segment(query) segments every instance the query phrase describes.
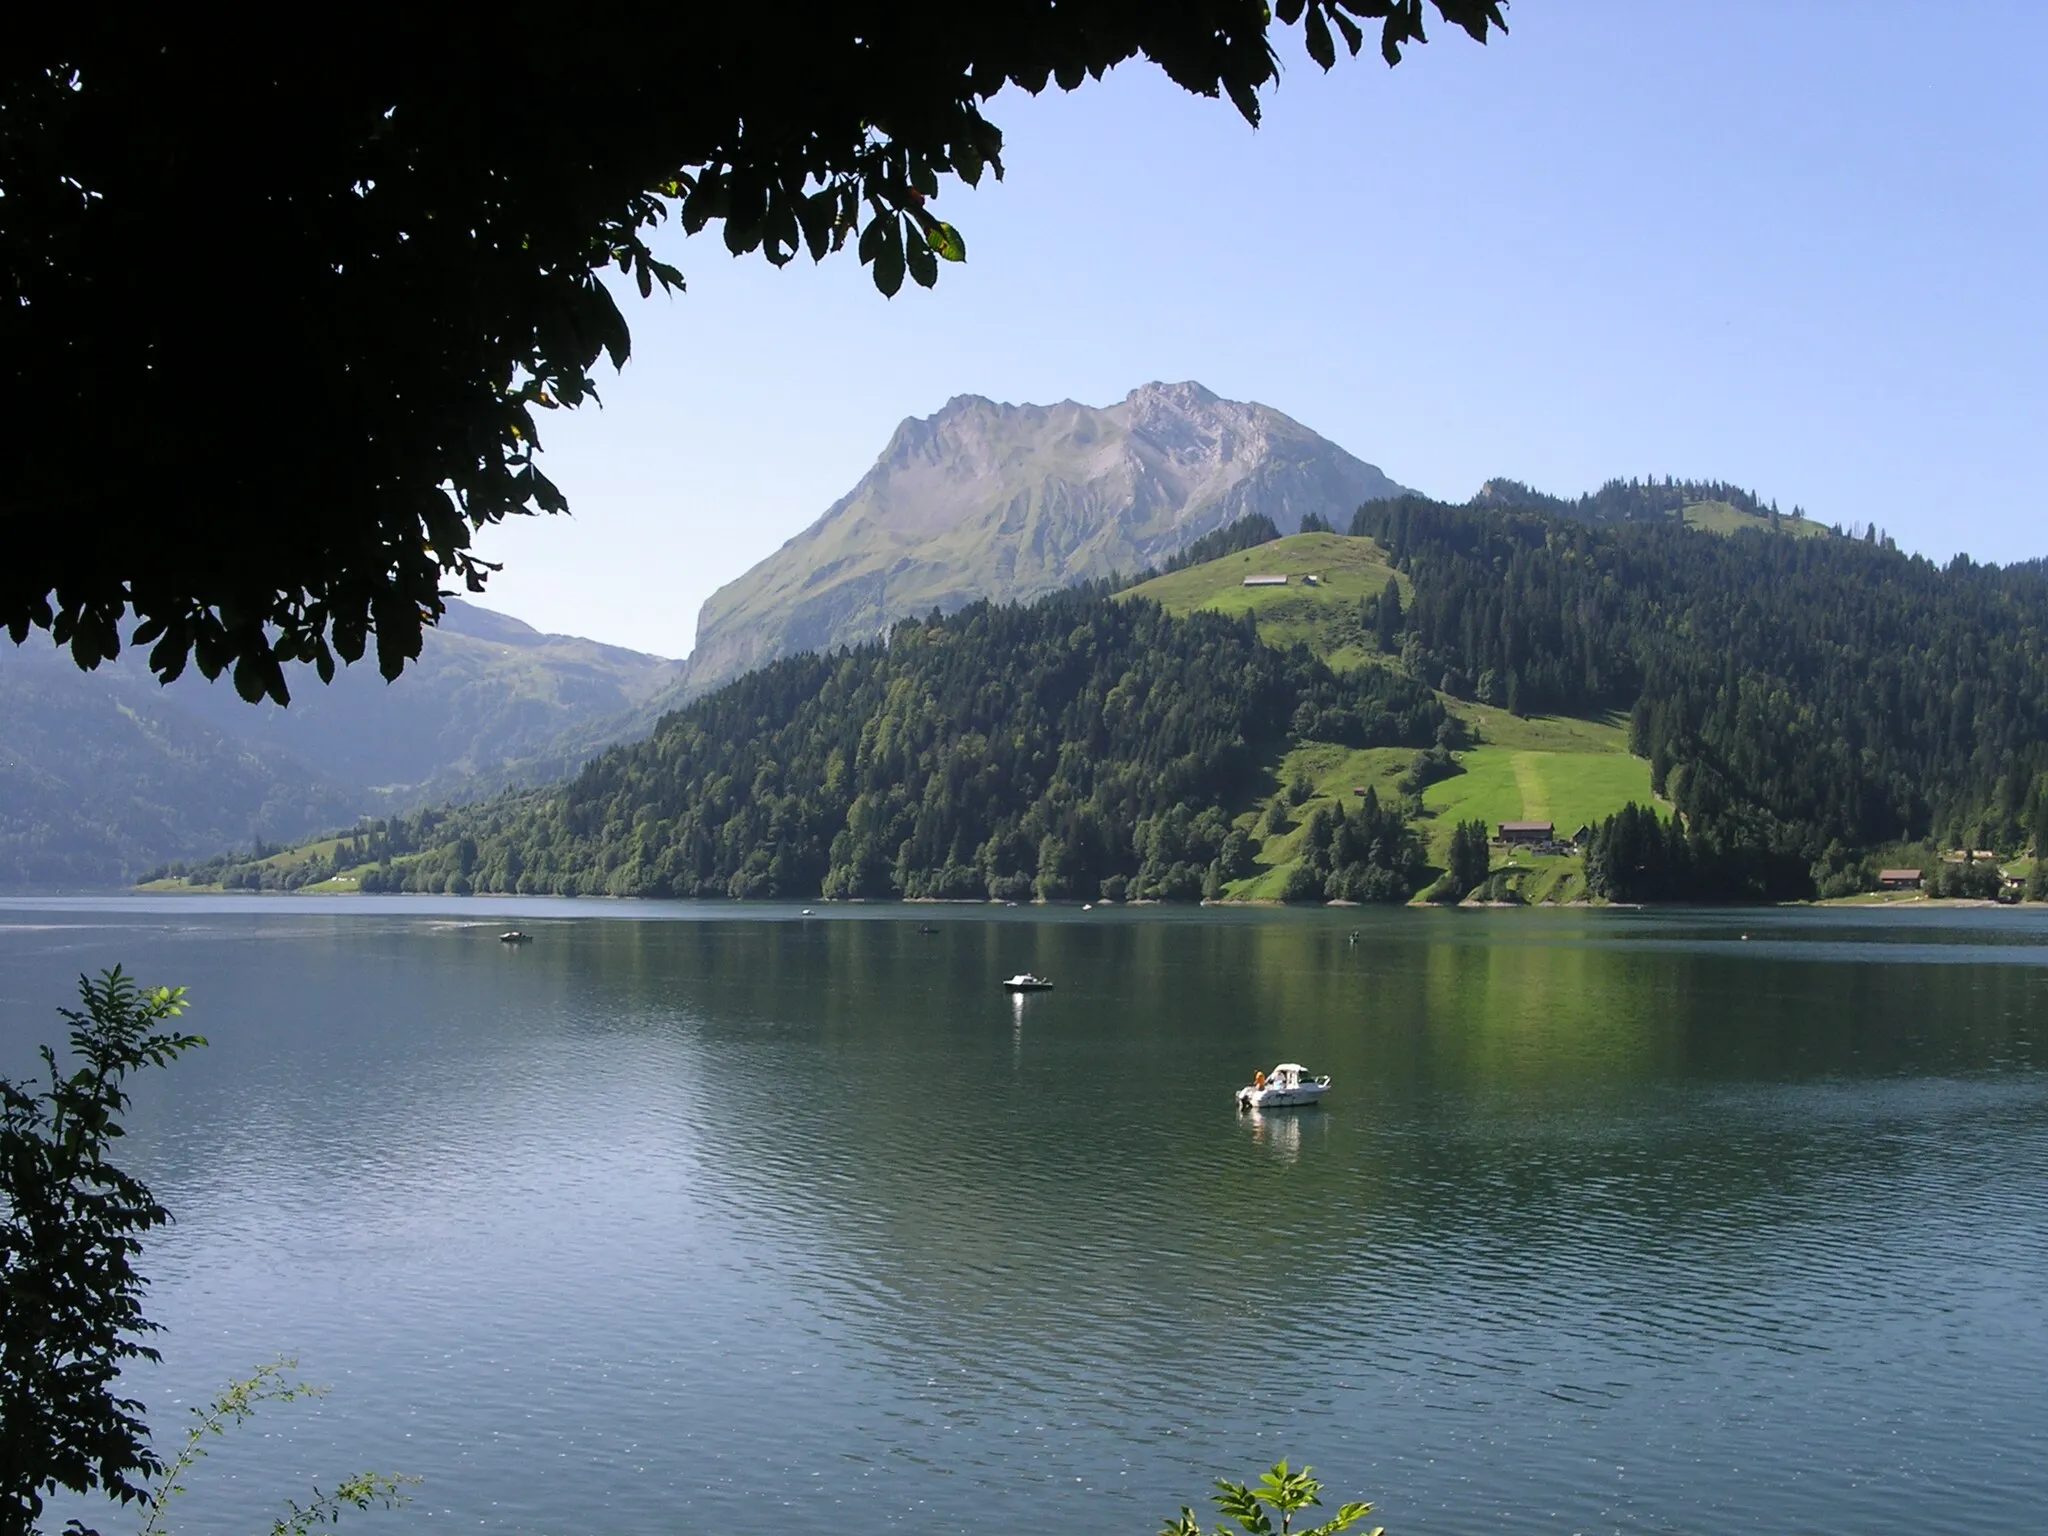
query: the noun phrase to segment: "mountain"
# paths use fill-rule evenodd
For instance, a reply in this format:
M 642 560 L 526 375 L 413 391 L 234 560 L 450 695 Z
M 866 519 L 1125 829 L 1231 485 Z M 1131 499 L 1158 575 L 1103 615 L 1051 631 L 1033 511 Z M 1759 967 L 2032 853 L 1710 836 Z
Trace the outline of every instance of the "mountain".
M 256 841 L 290 839 L 350 819 L 365 809 L 367 797 L 288 753 L 228 738 L 179 706 L 139 668 L 106 666 L 98 674 L 81 674 L 65 653 L 32 644 L 0 656 L 0 717 L 7 725 L 0 743 L 0 888 L 72 889 L 120 885 L 154 862 Z
M 652 729 L 653 720 L 638 713 L 681 681 L 683 663 L 573 636 L 544 633 L 514 618 L 452 598 L 440 624 L 426 634 L 422 655 L 389 684 L 368 664 L 343 669 L 324 687 L 311 680 L 294 689 L 290 707 L 245 704 L 231 689 L 188 677 L 166 691 L 182 708 L 232 739 L 293 754 L 337 780 L 375 790 L 384 801 L 410 806 L 456 795 L 471 799 L 509 785 L 563 777 L 605 744 Z
M 803 534 L 709 599 L 701 612 L 685 690 L 696 696 L 780 656 L 870 640 L 902 618 L 956 610 L 977 599 L 1028 600 L 1076 583 L 1158 566 L 1200 536 L 1249 515 L 1263 514 L 1288 533 L 1311 514 L 1343 527 L 1361 502 L 1403 493 L 1385 474 L 1268 406 L 1224 400 L 1196 383 L 1152 383 L 1103 409 L 1068 401 L 1049 406 L 1000 404 L 977 396 L 958 396 L 932 417 L 902 422 L 871 471 Z
M 1125 602 L 1088 587 L 1017 607 L 977 603 L 950 616 L 900 622 L 888 638 L 830 656 L 809 652 L 779 660 L 667 717 L 651 740 L 610 749 L 565 786 L 362 828 L 348 850 L 361 890 L 506 891 L 627 896 L 1026 897 L 1125 892 L 1187 900 L 1251 870 L 1251 841 L 1230 819 L 1265 793 L 1274 766 L 1295 737 L 1356 749 L 1427 747 L 1445 720 L 1430 690 L 1385 667 L 1337 673 L 1303 649 L 1267 646 L 1246 621 L 1212 613 L 1175 618 L 1150 601 Z M 1419 873 L 1422 851 L 1394 808 L 1362 807 L 1350 877 L 1362 891 L 1406 897 Z M 259 871 L 222 869 L 242 885 Z
M 116 885 L 153 866 L 259 842 L 286 842 L 369 815 L 561 778 L 611 742 L 648 733 L 682 672 L 680 663 L 574 637 L 544 634 L 512 618 L 454 600 L 440 628 L 428 631 L 422 657 L 388 685 L 369 664 L 341 670 L 331 686 L 300 685 L 288 710 L 244 703 L 230 686 L 191 675 L 160 688 L 134 649 L 91 673 L 80 672 L 65 653 L 35 642 L 0 653 L 0 887 L 70 888 Z
M 668 716 L 650 741 L 611 749 L 565 785 L 358 829 L 348 852 L 364 889 L 811 897 L 1241 896 L 1398 901 L 1421 889 L 1435 858 L 1452 898 L 1484 884 L 1504 898 L 1590 889 L 1623 899 L 1768 901 L 1870 890 L 1881 863 L 1942 868 L 1941 849 L 2019 850 L 2048 833 L 2048 568 L 1929 562 L 1868 537 L 1790 537 L 1750 514 L 1732 529 L 1675 514 L 1608 520 L 1405 496 L 1362 505 L 1347 534 L 1298 533 L 1112 594 L 1095 587 L 896 625 L 884 642 L 781 659 Z M 1495 872 L 1486 861 L 1487 826 L 1507 818 L 1551 821 L 1566 836 L 1581 817 L 1592 827 L 1585 859 L 1544 845 Z M 223 882 L 260 883 L 281 872 L 222 866 Z

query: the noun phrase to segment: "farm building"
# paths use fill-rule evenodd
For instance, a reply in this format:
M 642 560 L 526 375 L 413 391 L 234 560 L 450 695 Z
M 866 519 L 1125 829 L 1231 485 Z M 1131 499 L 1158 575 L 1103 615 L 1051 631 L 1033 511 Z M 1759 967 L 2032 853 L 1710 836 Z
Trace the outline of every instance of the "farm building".
M 1285 574 L 1261 574 L 1246 576 L 1241 583 L 1245 587 L 1275 587 L 1288 585 L 1290 577 Z
M 1526 845 L 1548 843 L 1554 841 L 1554 824 L 1549 821 L 1503 821 L 1499 827 L 1498 843 L 1510 845 Z
M 1878 872 L 1877 884 L 1879 890 L 1916 890 L 1921 888 L 1924 873 L 1915 867 L 1914 868 L 1882 869 Z

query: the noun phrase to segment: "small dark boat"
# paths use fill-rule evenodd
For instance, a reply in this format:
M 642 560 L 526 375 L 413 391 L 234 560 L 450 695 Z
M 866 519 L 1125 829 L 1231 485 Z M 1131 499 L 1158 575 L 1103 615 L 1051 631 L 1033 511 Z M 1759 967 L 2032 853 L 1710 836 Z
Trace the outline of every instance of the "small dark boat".
M 920 924 L 916 932 L 922 935 L 936 935 L 939 931 L 935 926 L 928 924 Z
M 504 932 L 498 937 L 501 943 L 514 945 L 523 944 L 531 942 L 531 935 L 517 929 Z

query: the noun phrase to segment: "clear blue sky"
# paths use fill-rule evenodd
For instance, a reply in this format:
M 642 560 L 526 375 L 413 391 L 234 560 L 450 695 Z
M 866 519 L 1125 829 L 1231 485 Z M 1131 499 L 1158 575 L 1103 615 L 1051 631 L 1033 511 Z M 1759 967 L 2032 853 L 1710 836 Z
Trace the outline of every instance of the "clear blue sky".
M 966 392 L 1012 401 L 1110 403 L 1146 379 L 1185 379 L 1276 407 L 1421 490 L 1460 499 L 1493 474 L 1572 494 L 1619 473 L 1725 477 L 1830 522 L 1879 524 L 1909 549 L 2006 561 L 2048 553 L 2042 456 L 2048 441 L 2048 159 L 2048 5 L 1669 0 L 1523 0 L 1491 47 L 1443 31 L 1394 71 L 1363 57 L 1324 78 L 1284 35 L 1287 70 L 1259 131 L 1138 64 L 1075 94 L 999 99 L 1009 177 L 947 192 L 936 208 L 965 232 L 971 261 L 944 271 L 939 288 L 880 299 L 849 252 L 816 268 L 730 259 L 714 234 L 670 244 L 689 293 L 627 304 L 636 354 L 596 408 L 549 421 L 547 467 L 576 505 L 573 519 L 524 519 L 483 546 L 509 563 L 485 601 L 539 625 L 677 656 L 688 652 L 701 600 L 806 526 L 865 472 L 897 422 Z

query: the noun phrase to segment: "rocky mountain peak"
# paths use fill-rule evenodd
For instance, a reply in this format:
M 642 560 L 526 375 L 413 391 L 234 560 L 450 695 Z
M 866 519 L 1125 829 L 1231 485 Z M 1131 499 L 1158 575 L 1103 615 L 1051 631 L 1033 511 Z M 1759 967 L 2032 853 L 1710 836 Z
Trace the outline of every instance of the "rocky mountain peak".
M 1267 405 L 1226 400 L 1195 381 L 1151 382 L 1105 408 L 1064 400 L 1048 405 L 1002 403 L 972 393 L 955 396 L 933 415 L 901 422 L 869 474 L 807 530 L 705 603 L 690 664 L 689 690 L 701 693 L 779 655 L 871 640 L 899 618 L 958 608 L 978 599 L 1027 600 L 1063 586 L 1162 563 L 1192 540 L 1244 516 L 1263 513 L 1291 532 L 1309 511 L 1342 524 L 1360 502 L 1401 492 L 1383 473 Z

